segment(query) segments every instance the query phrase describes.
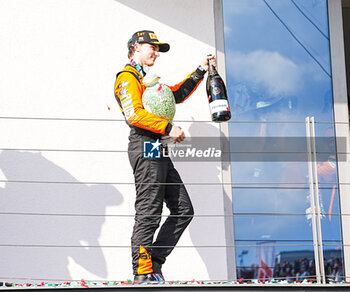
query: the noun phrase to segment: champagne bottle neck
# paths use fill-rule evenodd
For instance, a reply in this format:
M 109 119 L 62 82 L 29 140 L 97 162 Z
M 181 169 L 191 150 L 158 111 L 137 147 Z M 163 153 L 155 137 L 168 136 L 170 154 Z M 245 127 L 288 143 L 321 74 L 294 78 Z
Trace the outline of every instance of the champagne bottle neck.
M 209 61 L 209 75 L 212 76 L 217 75 L 218 74 L 216 69 Z

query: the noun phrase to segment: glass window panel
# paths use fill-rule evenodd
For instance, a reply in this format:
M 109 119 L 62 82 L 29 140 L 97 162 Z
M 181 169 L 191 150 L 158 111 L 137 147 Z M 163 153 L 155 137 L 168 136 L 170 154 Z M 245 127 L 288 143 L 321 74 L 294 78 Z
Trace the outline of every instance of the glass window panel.
M 235 236 L 236 240 L 285 240 L 312 240 L 311 214 L 309 213 L 294 215 L 266 215 L 248 214 L 250 215 L 235 213 L 234 223 L 235 221 Z M 327 215 L 323 215 L 321 220 L 323 240 L 326 241 L 337 241 L 341 240 L 340 225 L 340 220 L 339 215 L 333 215 L 330 217 Z
M 324 245 L 327 241 L 341 240 L 341 227 L 340 216 L 338 215 L 334 215 L 326 214 L 328 215 L 323 215 L 321 220 L 322 234 L 323 241 Z
M 315 280 L 314 252 L 312 242 L 308 241 L 291 242 L 279 241 L 238 241 L 236 250 L 237 260 L 237 273 L 238 278 L 243 278 L 244 280 L 255 279 L 267 280 L 266 274 L 261 271 L 269 272 L 275 279 L 294 281 L 311 280 Z M 324 245 L 324 261 L 325 273 L 328 280 L 340 281 L 344 279 L 343 262 L 343 258 L 341 246 L 341 242 L 339 241 L 328 245 Z
M 226 66 L 226 82 L 231 110 L 233 117 L 229 123 L 234 220 L 237 266 L 242 266 L 241 258 L 253 258 L 252 242 L 263 246 L 265 242 L 290 242 L 292 246 L 284 247 L 275 246 L 273 260 L 293 255 L 293 261 L 301 261 L 305 258 L 309 261 L 313 261 L 313 242 L 311 225 L 309 179 L 306 142 L 305 117 L 315 117 L 317 163 L 317 172 L 319 184 L 319 194 L 322 216 L 321 223 L 324 248 L 325 265 L 331 263 L 331 268 L 327 268 L 327 273 L 342 275 L 334 266 L 342 267 L 341 232 L 337 170 L 335 152 L 345 145 L 335 145 L 332 86 L 328 29 L 327 0 L 223 0 L 224 26 Z M 246 269 L 256 263 L 251 260 L 243 265 Z M 296 241 L 307 244 L 301 247 L 292 242 Z M 294 275 L 299 277 L 303 272 L 296 272 L 294 267 Z M 285 261 L 279 261 L 279 270 L 282 264 L 286 265 Z M 309 270 L 305 273 L 314 275 L 314 271 Z
M 336 242 L 331 245 L 324 244 L 324 250 L 323 248 L 324 258 L 325 274 L 327 279 L 335 281 L 342 281 L 345 279 L 344 276 L 344 271 L 343 252 L 341 242 Z
M 297 9 L 291 0 L 236 0 L 230 1 L 224 0 L 224 18 L 227 72 L 227 86 L 234 117 L 249 121 L 265 119 L 274 120 L 284 120 L 287 115 L 289 121 L 303 121 L 305 116 L 314 115 L 317 121 L 333 121 L 332 99 L 329 51 L 327 4 L 325 0 L 294 1 L 308 16 L 308 18 Z
M 312 237 L 311 220 L 306 215 L 302 214 L 300 215 L 249 215 L 251 216 L 236 215 L 234 219 L 235 227 L 235 236 L 236 240 L 308 240 L 312 241 Z
M 271 187 L 263 187 L 253 188 L 244 186 L 242 189 L 233 187 L 234 200 L 238 203 L 233 205 L 234 213 L 307 213 L 306 209 L 310 207 L 309 194 L 309 189 L 307 188 Z M 330 221 L 332 220 L 332 216 L 339 215 L 339 201 L 338 190 L 335 185 L 331 186 L 323 185 L 319 190 L 319 197 L 321 212 Z M 290 202 L 287 205 L 286 202 Z
M 237 189 L 233 186 L 233 194 L 235 203 L 233 205 L 234 214 L 245 213 L 298 213 L 302 214 L 306 212 L 306 209 L 310 207 L 309 197 L 309 189 L 305 187 L 301 188 L 297 186 L 294 188 L 282 186 L 275 186 L 272 188 L 267 187 L 265 188 L 260 187 L 256 188 L 246 187 L 242 189 Z M 332 213 L 336 213 L 335 208 Z
M 314 253 L 313 252 L 312 242 L 303 242 L 301 241 L 296 244 L 292 242 L 289 243 L 276 241 L 257 241 L 246 243 L 247 246 L 237 247 L 237 272 L 239 278 L 250 279 L 268 280 L 268 278 L 264 272 L 271 275 L 275 279 L 284 279 L 292 281 L 301 281 L 305 279 L 315 279 Z M 239 242 L 238 244 L 245 243 L 243 242 Z
M 232 179 L 234 184 L 240 185 L 240 183 L 250 183 L 251 185 L 260 186 L 269 183 L 270 186 L 280 186 L 281 188 L 286 186 L 293 187 L 308 187 L 308 176 L 307 161 L 277 161 L 273 162 L 267 161 L 232 161 Z

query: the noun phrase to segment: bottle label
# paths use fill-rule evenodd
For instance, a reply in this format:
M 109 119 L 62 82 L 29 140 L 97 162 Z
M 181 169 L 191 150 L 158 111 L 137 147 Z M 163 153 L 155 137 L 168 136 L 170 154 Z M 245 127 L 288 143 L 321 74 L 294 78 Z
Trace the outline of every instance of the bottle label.
M 210 105 L 210 109 L 212 114 L 217 113 L 223 111 L 229 111 L 229 107 L 228 102 L 227 100 L 219 99 L 221 100 L 216 100 L 212 101 L 209 105 Z

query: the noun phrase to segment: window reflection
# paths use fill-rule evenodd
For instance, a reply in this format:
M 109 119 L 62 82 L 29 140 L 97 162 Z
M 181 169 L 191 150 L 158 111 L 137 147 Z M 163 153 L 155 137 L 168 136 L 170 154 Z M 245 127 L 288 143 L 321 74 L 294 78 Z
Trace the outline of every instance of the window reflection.
M 229 126 L 232 168 L 234 225 L 238 277 L 246 279 L 262 279 L 281 278 L 289 280 L 315 279 L 315 271 L 309 183 L 305 136 L 305 117 L 314 116 L 316 123 L 317 172 L 319 183 L 319 198 L 322 216 L 321 222 L 323 243 L 325 272 L 329 279 L 340 281 L 344 274 L 343 269 L 342 242 L 337 171 L 336 151 L 333 112 L 332 80 L 330 62 L 327 10 L 327 0 L 223 0 L 227 88 L 231 110 L 233 117 Z
M 270 119 L 279 120 L 281 116 L 288 115 L 288 120 L 304 120 L 305 116 L 312 114 L 319 120 L 329 120 L 329 114 L 328 110 L 332 111 L 331 81 L 330 74 L 328 26 L 326 0 L 317 1 L 311 0 L 304 1 L 278 0 L 236 0 L 232 1 L 224 1 L 225 51 L 228 82 L 227 83 L 230 94 L 230 104 L 235 118 L 251 120 L 262 120 L 268 115 Z M 300 13 L 294 4 L 298 6 L 305 14 Z M 318 102 L 314 103 L 317 97 Z
M 270 241 L 262 241 L 254 243 L 257 246 L 251 247 L 252 241 L 249 246 L 237 248 L 237 277 L 246 281 L 257 279 L 263 281 L 272 280 L 270 278 L 291 281 L 316 280 L 315 263 L 312 242 L 298 242 L 298 245 L 285 247 L 286 242 Z M 343 279 L 342 251 L 340 248 L 341 244 L 339 242 L 330 248 L 325 248 L 324 252 L 325 262 L 325 272 L 328 280 L 339 281 Z M 237 244 L 242 245 L 245 243 L 238 241 Z

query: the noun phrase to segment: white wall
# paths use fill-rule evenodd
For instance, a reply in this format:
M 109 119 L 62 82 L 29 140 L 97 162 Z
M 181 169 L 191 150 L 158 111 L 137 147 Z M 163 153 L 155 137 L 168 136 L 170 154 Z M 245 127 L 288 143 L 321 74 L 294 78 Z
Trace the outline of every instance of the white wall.
M 135 193 L 132 172 L 127 158 L 128 128 L 123 121 L 113 95 L 115 75 L 127 61 L 126 43 L 134 31 L 144 29 L 154 30 L 160 39 L 170 43 L 171 50 L 160 57 L 154 69 L 164 83 L 171 84 L 179 82 L 197 66 L 207 53 L 215 53 L 213 0 L 140 1 L 131 0 L 1 0 L 0 5 L 0 134 L 0 280 L 32 282 L 43 279 L 56 281 L 73 279 L 102 280 L 126 280 L 132 277 L 129 245 L 133 223 Z M 205 217 L 197 216 L 193 221 L 163 268 L 167 280 L 227 279 L 226 251 L 225 246 L 224 217 Z M 223 215 L 224 196 L 221 185 L 221 164 L 213 162 L 178 162 L 177 167 L 185 182 L 190 183 L 188 187 L 197 215 Z M 221 136 L 217 125 L 209 122 L 210 118 L 203 82 L 194 95 L 179 107 L 174 122 L 184 128 L 187 136 Z M 214 185 L 196 185 L 201 182 L 214 183 Z M 70 214 L 73 216 L 61 216 L 57 214 Z

